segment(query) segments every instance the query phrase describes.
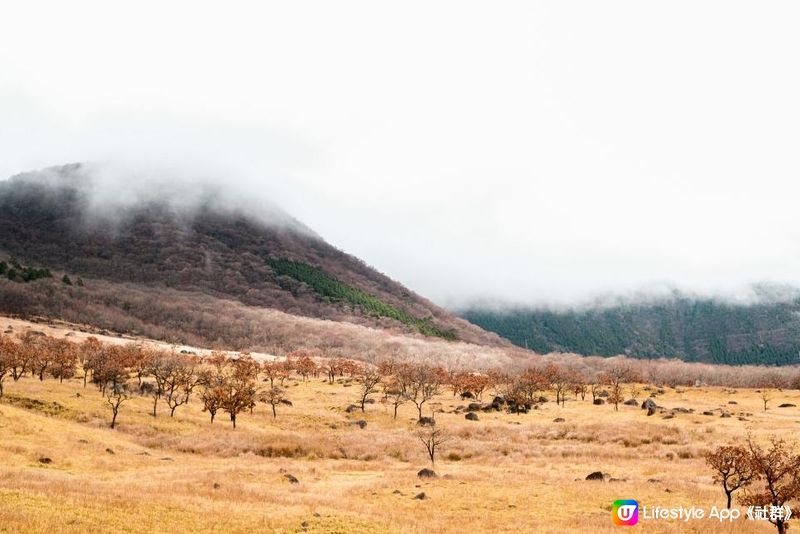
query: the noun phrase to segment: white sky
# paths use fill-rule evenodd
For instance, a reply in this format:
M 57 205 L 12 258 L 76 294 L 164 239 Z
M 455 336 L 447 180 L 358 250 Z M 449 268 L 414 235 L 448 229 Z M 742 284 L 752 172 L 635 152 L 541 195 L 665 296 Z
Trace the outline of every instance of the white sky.
M 753 281 L 800 282 L 800 225 L 795 214 L 800 191 L 800 5 L 792 2 L 394 2 L 128 2 L 0 2 L 0 176 L 70 161 L 130 160 L 214 175 L 230 186 L 275 199 L 332 243 L 442 304 L 484 296 L 520 302 L 568 302 L 602 293 L 668 285 L 700 291 L 734 291 Z

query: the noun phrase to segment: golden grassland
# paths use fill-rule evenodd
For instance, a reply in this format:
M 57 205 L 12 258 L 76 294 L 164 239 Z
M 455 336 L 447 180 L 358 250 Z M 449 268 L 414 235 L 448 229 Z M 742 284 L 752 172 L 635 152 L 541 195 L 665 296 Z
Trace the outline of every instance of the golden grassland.
M 574 531 L 619 532 L 610 519 L 611 502 L 628 497 L 653 506 L 724 506 L 724 494 L 713 482 L 701 455 L 715 446 L 741 440 L 749 432 L 759 439 L 775 434 L 791 438 L 800 417 L 800 408 L 776 408 L 783 401 L 800 405 L 800 391 L 777 391 L 766 413 L 755 390 L 711 388 L 668 389 L 656 399 L 661 406 L 694 408 L 695 414 L 678 414 L 675 418 L 649 417 L 638 407 L 593 406 L 590 401 L 569 400 L 563 408 L 550 401 L 528 414 L 480 413 L 477 423 L 452 410 L 465 402 L 445 392 L 434 401 L 437 424 L 453 437 L 443 446 L 435 466 L 439 478 L 422 480 L 415 473 L 429 464 L 415 434 L 415 407 L 404 404 L 395 422 L 390 409 L 379 402 L 367 405 L 366 413 L 345 413 L 344 408 L 358 399 L 358 383 L 289 380 L 286 387 L 293 407 L 279 406 L 277 420 L 263 404 L 251 414 L 243 414 L 235 431 L 222 413 L 212 425 L 197 401 L 179 408 L 172 419 L 164 409 L 153 419 L 150 398 L 136 397 L 123 405 L 117 430 L 108 429 L 110 413 L 98 391 L 76 379 L 63 382 L 26 377 L 16 383 L 8 381 L 0 409 L 0 532 L 565 532 Z M 640 523 L 633 531 L 733 532 L 773 532 L 773 526 L 740 520 L 731 525 L 708 521 Z M 597 482 L 583 480 L 596 469 L 622 480 Z M 718 409 L 730 409 L 734 417 L 720 418 Z M 368 422 L 362 430 L 352 423 L 360 418 Z M 298 477 L 299 484 L 288 483 L 285 473 Z M 426 500 L 412 498 L 425 491 Z M 714 417 L 700 412 L 716 409 Z

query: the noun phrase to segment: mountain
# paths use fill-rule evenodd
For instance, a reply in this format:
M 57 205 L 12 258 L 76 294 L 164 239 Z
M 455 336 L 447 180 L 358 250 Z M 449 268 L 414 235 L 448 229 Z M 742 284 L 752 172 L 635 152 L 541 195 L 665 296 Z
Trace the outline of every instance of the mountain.
M 796 364 L 800 358 L 800 298 L 796 289 L 763 287 L 761 297 L 750 303 L 735 303 L 709 298 L 698 298 L 677 294 L 671 297 L 639 302 L 621 302 L 611 305 L 557 311 L 531 308 L 472 307 L 461 312 L 462 317 L 484 328 L 495 332 L 517 344 L 544 353 L 556 351 L 592 355 L 610 356 L 623 354 L 641 358 L 678 358 L 688 361 L 733 364 L 758 364 L 775 365 Z M 782 298 L 774 299 L 776 292 Z
M 246 311 L 230 312 L 230 303 L 253 309 L 275 309 L 295 315 L 355 323 L 417 336 L 500 346 L 508 343 L 441 308 L 328 243 L 311 230 L 273 206 L 244 210 L 220 189 L 176 188 L 151 181 L 134 195 L 124 183 L 112 188 L 102 177 L 102 168 L 76 164 L 18 175 L 0 183 L 0 271 L 0 312 L 64 318 L 123 331 L 147 330 L 178 341 L 190 338 L 208 343 L 248 346 L 248 334 L 234 330 L 256 331 L 259 324 L 245 324 Z

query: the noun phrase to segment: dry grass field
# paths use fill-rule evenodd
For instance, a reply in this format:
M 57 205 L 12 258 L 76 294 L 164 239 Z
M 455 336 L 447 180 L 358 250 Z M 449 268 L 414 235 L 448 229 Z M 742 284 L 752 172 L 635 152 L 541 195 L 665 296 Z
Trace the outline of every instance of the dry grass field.
M 655 398 L 661 407 L 694 409 L 667 419 L 661 413 L 648 418 L 638 406 L 596 406 L 570 397 L 563 408 L 550 401 L 529 413 L 478 412 L 480 421 L 470 421 L 454 409 L 467 403 L 445 391 L 433 401 L 438 426 L 452 437 L 442 446 L 434 467 L 438 478 L 418 479 L 417 472 L 430 464 L 416 434 L 416 409 L 410 404 L 401 405 L 397 421 L 377 394 L 364 412 L 346 413 L 344 408 L 358 401 L 358 384 L 346 378 L 329 385 L 322 377 L 305 382 L 293 377 L 285 385 L 293 406 L 280 406 L 274 420 L 268 405 L 260 404 L 253 413 L 242 413 L 235 431 L 222 413 L 212 425 L 195 398 L 171 418 L 165 406 L 154 419 L 151 399 L 136 396 L 122 406 L 116 430 L 109 429 L 110 411 L 95 386 L 83 387 L 82 379 L 40 381 L 27 375 L 18 382 L 7 381 L 0 407 L 0 532 L 588 532 L 617 532 L 609 513 L 614 499 L 634 499 L 651 506 L 724 506 L 724 495 L 701 457 L 717 445 L 741 441 L 749 432 L 759 440 L 773 434 L 790 438 L 800 419 L 800 408 L 777 408 L 780 403 L 800 404 L 800 391 L 776 391 L 766 413 L 756 390 L 709 387 L 670 389 Z M 729 526 L 713 520 L 640 522 L 632 531 L 663 532 L 774 532 L 774 526 L 740 519 Z M 600 470 L 617 480 L 586 481 L 586 474 Z M 734 416 L 721 419 L 721 410 L 729 410 Z M 286 475 L 299 479 L 292 485 Z M 424 491 L 425 500 L 413 498 Z M 366 420 L 364 429 L 354 422 Z

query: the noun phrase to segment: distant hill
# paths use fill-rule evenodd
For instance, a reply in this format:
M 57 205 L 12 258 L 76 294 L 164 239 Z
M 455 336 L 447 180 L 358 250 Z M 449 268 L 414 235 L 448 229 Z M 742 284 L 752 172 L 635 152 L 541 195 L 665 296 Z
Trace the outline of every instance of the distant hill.
M 719 300 L 695 298 L 681 295 L 636 304 L 632 302 L 589 308 L 558 311 L 528 308 L 517 308 L 500 311 L 496 308 L 476 307 L 462 311 L 462 317 L 484 328 L 495 332 L 517 344 L 542 353 L 557 351 L 606 356 L 623 354 L 641 358 L 675 357 L 688 361 L 733 364 L 759 364 L 776 365 L 797 364 L 800 359 L 800 301 L 794 289 L 784 293 L 788 298 L 743 304 L 727 303 Z
M 248 307 L 271 308 L 297 315 L 352 322 L 415 335 L 501 346 L 507 342 L 442 309 L 350 255 L 340 251 L 288 215 L 272 208 L 268 216 L 254 216 L 215 199 L 213 190 L 189 206 L 178 201 L 154 199 L 98 206 L 91 169 L 77 164 L 23 174 L 0 183 L 0 259 L 6 260 L 6 272 L 0 276 L 0 312 L 47 315 L 117 328 L 157 326 L 178 340 L 190 335 L 210 342 L 235 340 L 238 345 L 246 344 L 246 336 L 221 327 L 226 318 L 208 314 L 208 297 L 240 303 Z M 163 311 L 175 302 L 160 303 L 148 297 L 146 306 L 133 293 L 160 289 L 180 292 L 187 300 L 185 318 Z M 191 304 L 193 296 L 203 296 L 205 314 L 200 318 Z

